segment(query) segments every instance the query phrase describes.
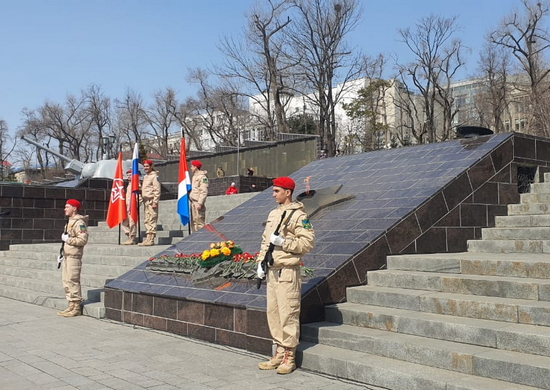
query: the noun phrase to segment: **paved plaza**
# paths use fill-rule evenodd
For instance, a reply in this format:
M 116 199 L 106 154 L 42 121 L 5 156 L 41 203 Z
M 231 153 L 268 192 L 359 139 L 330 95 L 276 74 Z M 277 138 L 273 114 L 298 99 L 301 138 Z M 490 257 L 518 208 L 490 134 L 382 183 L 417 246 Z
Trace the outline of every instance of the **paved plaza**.
M 53 309 L 0 297 L 0 389 L 6 390 L 33 389 L 163 389 L 222 389 L 227 390 L 258 389 L 309 389 L 373 389 L 363 385 L 317 374 L 299 369 L 290 375 L 278 375 L 273 371 L 259 371 L 256 363 L 266 357 L 241 350 L 203 342 L 149 329 L 84 316 L 73 318 L 58 317 Z

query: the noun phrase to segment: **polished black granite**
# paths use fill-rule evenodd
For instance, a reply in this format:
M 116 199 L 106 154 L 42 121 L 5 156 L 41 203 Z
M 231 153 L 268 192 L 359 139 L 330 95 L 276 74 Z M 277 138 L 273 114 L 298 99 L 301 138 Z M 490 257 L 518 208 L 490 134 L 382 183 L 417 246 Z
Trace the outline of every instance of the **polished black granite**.
M 337 194 L 350 195 L 354 198 L 318 211 L 311 219 L 316 235 L 315 249 L 302 259 L 306 266 L 315 270 L 315 277 L 304 280 L 302 292 L 305 296 L 350 261 L 355 258 L 378 239 L 384 238 L 382 250 L 391 253 L 410 252 L 413 244 L 429 243 L 428 236 L 437 238 L 441 236 L 433 227 L 444 215 L 451 215 L 457 207 L 485 182 L 510 166 L 515 154 L 531 156 L 530 152 L 514 151 L 518 136 L 512 133 L 388 150 L 383 150 L 356 155 L 317 160 L 291 175 L 297 184 L 295 197 L 306 191 L 306 179 L 309 179 L 310 190 L 315 190 L 342 185 Z M 146 270 L 145 263 L 109 283 L 105 287 L 137 293 L 142 293 L 250 308 L 265 308 L 265 284 L 258 291 L 254 281 L 247 281 L 215 279 L 201 284 L 194 284 L 188 275 L 161 273 Z M 269 188 L 228 213 L 223 217 L 159 254 L 198 253 L 209 247 L 210 243 L 222 240 L 233 240 L 246 252 L 254 253 L 259 250 L 264 220 L 275 204 Z M 529 150 L 537 143 L 528 137 L 525 148 Z M 464 237 L 476 233 L 470 229 Z M 424 234 L 424 240 L 414 241 Z M 360 274 L 358 283 L 365 281 Z

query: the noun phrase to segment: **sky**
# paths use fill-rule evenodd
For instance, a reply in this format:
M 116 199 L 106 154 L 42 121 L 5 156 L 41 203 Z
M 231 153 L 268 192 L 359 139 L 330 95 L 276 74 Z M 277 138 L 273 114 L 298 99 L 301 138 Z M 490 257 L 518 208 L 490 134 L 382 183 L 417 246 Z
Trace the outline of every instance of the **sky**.
M 185 81 L 188 69 L 205 68 L 222 63 L 223 58 L 218 48 L 221 39 L 225 36 L 238 38 L 242 34 L 246 13 L 259 0 L 0 0 L 0 118 L 6 121 L 11 134 L 23 123 L 22 110 L 38 108 L 46 102 L 64 103 L 68 94 L 78 95 L 92 84 L 100 87 L 104 94 L 112 99 L 123 97 L 128 89 L 140 93 L 146 103 L 150 103 L 154 92 L 169 87 L 174 88 L 180 101 L 196 95 L 196 88 Z M 411 54 L 398 37 L 398 29 L 413 27 L 419 20 L 432 14 L 447 17 L 456 16 L 460 30 L 456 35 L 473 53 L 467 57 L 467 65 L 460 78 L 466 78 L 475 71 L 479 52 L 482 48 L 485 34 L 498 26 L 499 21 L 514 9 L 521 7 L 521 0 L 467 0 L 453 1 L 431 0 L 359 0 L 365 10 L 361 22 L 349 37 L 349 46 L 372 56 L 382 53 L 398 57 L 402 63 Z

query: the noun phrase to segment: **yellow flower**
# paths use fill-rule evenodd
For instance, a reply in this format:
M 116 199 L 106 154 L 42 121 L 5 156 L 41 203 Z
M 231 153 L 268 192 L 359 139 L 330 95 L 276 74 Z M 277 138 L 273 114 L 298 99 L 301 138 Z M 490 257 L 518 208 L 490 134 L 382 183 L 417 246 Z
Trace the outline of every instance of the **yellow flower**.
M 215 248 L 216 244 L 215 243 L 211 243 L 210 246 L 210 248 L 213 248 L 211 249 Z
M 221 250 L 221 253 L 226 256 L 230 255 L 231 254 L 231 250 L 227 247 L 223 247 Z
M 217 249 L 215 248 L 210 250 L 210 255 L 211 257 L 215 257 L 219 255 L 220 253 L 221 252 Z
M 209 250 L 205 250 L 201 255 L 202 260 L 205 260 L 209 258 L 210 256 L 210 252 Z

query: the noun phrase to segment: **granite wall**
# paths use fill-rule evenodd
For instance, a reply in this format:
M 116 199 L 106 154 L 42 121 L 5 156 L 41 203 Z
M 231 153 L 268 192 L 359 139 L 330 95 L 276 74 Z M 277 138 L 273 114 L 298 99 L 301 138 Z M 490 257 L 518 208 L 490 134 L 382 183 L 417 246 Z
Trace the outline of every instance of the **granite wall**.
M 530 169 L 540 177 L 550 167 L 550 140 L 511 133 L 346 156 L 314 161 L 291 175 L 297 183 L 296 195 L 312 189 L 338 188 L 337 193 L 347 199 L 316 211 L 311 219 L 316 235 L 315 249 L 303 258 L 304 263 L 315 270 L 313 277 L 304 279 L 302 287 L 302 322 L 311 322 L 323 319 L 325 305 L 345 300 L 345 287 L 367 283 L 367 271 L 385 268 L 386 255 L 404 253 L 457 252 L 466 250 L 467 240 L 481 237 L 481 228 L 494 226 L 494 215 L 505 215 L 508 204 L 519 202 L 518 169 Z M 269 354 L 271 343 L 265 317 L 265 286 L 257 290 L 254 282 L 237 280 L 213 280 L 208 284 L 197 284 L 185 276 L 148 271 L 145 263 L 106 285 L 106 309 L 108 318 L 155 328 L 201 339 Z M 206 248 L 221 235 L 236 242 L 246 251 L 253 253 L 259 249 L 265 217 L 274 206 L 270 191 L 264 191 L 225 215 L 223 219 L 212 223 L 210 229 L 202 229 L 160 254 L 197 253 Z
M 66 221 L 64 214 L 64 207 L 67 199 L 74 198 L 82 202 L 81 214 L 90 215 L 90 225 L 96 225 L 100 221 L 105 220 L 107 203 L 110 190 L 86 188 L 68 188 L 49 186 L 39 186 L 14 183 L 2 183 L 0 187 L 0 213 L 5 214 L 0 217 L 0 250 L 7 250 L 11 244 L 46 242 L 60 242 L 60 236 Z

